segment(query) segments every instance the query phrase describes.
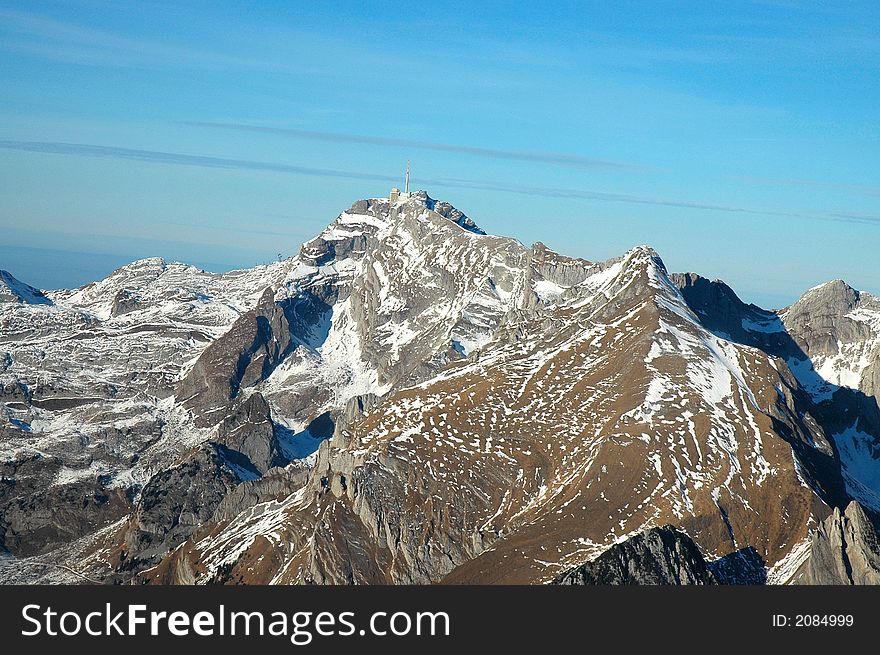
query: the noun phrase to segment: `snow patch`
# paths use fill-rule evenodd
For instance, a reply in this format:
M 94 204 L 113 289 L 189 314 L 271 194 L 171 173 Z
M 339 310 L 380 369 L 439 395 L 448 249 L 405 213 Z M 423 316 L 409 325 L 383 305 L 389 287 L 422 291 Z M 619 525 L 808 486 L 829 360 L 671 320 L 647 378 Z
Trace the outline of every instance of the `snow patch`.
M 839 433 L 832 435 L 840 456 L 847 493 L 865 505 L 880 512 L 880 448 L 872 436 L 857 429 L 857 421 L 852 426 Z
M 742 319 L 741 324 L 744 329 L 751 332 L 765 333 L 770 334 L 775 333 L 786 332 L 785 327 L 780 319 L 775 315 L 763 321 L 754 321 L 748 318 Z
M 533 287 L 535 292 L 542 301 L 547 302 L 551 302 L 561 297 L 568 288 L 548 280 L 539 280 L 534 283 Z

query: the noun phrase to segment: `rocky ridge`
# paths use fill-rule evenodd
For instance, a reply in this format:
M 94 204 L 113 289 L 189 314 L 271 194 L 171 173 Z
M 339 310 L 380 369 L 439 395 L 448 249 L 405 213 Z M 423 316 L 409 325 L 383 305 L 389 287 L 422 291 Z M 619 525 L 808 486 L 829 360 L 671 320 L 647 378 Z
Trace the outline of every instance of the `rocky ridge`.
M 652 528 L 608 549 L 593 561 L 581 565 L 554 579 L 553 583 L 563 585 L 709 585 L 717 583 L 698 548 L 688 536 L 671 526 Z

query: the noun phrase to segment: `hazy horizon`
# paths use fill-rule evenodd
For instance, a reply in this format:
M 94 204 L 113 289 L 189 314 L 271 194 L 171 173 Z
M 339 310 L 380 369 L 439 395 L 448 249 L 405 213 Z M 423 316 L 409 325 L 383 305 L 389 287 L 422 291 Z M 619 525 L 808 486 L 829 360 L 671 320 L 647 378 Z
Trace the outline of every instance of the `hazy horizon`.
M 156 257 L 193 266 L 208 271 L 219 273 L 271 263 L 280 255 L 284 257 L 294 256 L 298 252 L 300 243 L 294 248 L 253 260 L 246 254 L 225 262 L 211 261 L 186 256 L 186 244 L 177 243 L 161 245 L 144 240 L 130 252 L 99 252 L 27 246 L 7 246 L 0 243 L 0 270 L 6 270 L 20 281 L 45 291 L 77 288 L 103 279 L 119 268 L 138 260 Z M 734 291 L 743 301 L 752 302 L 765 309 L 780 309 L 793 303 L 800 295 L 793 298 L 767 290 L 761 295 L 763 303 L 746 298 L 734 287 Z M 667 265 L 670 273 L 699 272 L 673 268 Z M 23 275 L 21 271 L 29 271 L 30 276 Z M 657 252 L 666 263 L 662 252 Z M 801 293 L 807 292 L 808 288 L 804 288 Z

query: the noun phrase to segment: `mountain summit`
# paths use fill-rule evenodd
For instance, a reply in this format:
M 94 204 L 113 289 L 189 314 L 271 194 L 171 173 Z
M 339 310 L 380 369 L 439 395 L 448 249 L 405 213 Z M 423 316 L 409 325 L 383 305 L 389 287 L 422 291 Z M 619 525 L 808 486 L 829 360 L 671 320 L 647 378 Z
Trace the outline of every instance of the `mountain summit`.
M 404 197 L 359 200 L 288 260 L 219 275 L 156 259 L 137 261 L 82 289 L 39 292 L 2 273 L 0 292 L 0 545 L 7 554 L 0 575 L 7 582 L 133 581 L 167 583 L 523 583 L 624 578 L 628 569 L 641 580 L 732 582 L 826 580 L 816 568 L 840 558 L 827 536 L 843 514 L 856 516 L 865 550 L 880 506 L 880 301 L 836 281 L 810 291 L 790 307 L 775 313 L 741 302 L 731 288 L 693 273 L 670 275 L 657 253 L 644 245 L 606 262 L 591 262 L 486 233 L 454 206 L 417 191 Z M 629 565 L 627 558 L 649 550 L 660 574 Z M 859 574 L 866 580 L 878 574 L 867 555 Z

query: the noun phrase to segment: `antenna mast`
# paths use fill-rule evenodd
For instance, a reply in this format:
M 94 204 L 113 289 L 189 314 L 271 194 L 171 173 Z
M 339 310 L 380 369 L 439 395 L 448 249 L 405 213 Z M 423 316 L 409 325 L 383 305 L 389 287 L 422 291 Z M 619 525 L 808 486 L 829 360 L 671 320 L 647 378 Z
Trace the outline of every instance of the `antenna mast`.
M 405 186 L 404 193 L 408 193 L 409 191 L 408 187 L 409 187 L 410 166 L 410 162 L 408 159 L 407 164 L 405 180 Z

